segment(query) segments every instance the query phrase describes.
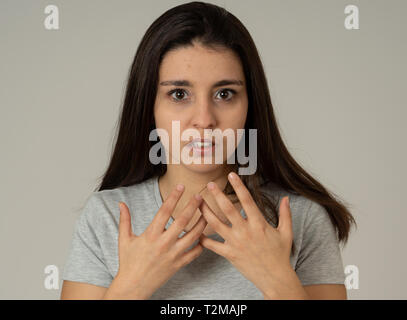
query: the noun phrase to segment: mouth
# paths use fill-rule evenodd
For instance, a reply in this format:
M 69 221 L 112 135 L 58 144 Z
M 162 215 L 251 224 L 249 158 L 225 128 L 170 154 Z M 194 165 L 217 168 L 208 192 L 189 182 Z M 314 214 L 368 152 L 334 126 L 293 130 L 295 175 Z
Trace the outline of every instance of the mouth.
M 207 154 L 211 152 L 215 149 L 215 141 L 213 141 L 209 139 L 193 139 L 188 145 L 193 151 L 199 154 Z

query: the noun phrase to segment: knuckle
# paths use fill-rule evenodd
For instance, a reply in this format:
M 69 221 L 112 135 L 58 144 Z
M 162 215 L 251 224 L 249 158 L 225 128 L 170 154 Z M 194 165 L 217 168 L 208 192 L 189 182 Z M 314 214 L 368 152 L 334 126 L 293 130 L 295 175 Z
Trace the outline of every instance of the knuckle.
M 235 210 L 236 209 L 232 206 L 228 204 L 229 205 L 226 205 L 224 210 L 226 214 L 230 214 L 229 215 L 233 213 Z
M 175 205 L 176 199 L 172 199 L 170 196 L 163 204 L 163 206 L 166 212 L 167 211 L 171 211 L 171 208 Z
M 206 220 L 201 216 L 198 221 L 193 228 L 192 231 L 194 234 L 196 233 L 200 234 L 203 231 L 207 224 Z
M 162 206 L 165 210 L 166 211 L 171 211 L 170 209 L 174 206 L 178 199 L 179 195 L 177 192 L 173 192 L 164 202 Z
M 161 240 L 156 242 L 156 252 L 160 255 L 161 255 L 167 252 L 168 250 L 168 245 L 167 241 Z
M 175 260 L 173 264 L 173 266 L 176 268 L 174 269 L 179 269 L 186 265 L 187 263 L 186 259 L 184 258 L 180 258 L 182 259 Z
M 176 263 L 179 259 L 177 259 L 178 255 L 178 254 L 177 250 L 170 250 L 172 251 L 168 251 L 167 256 L 167 258 L 171 263 L 172 264 Z
M 196 241 L 201 236 L 202 232 L 202 230 L 201 229 L 197 229 L 193 231 L 191 235 L 192 239 L 192 241 Z
M 202 234 L 203 236 L 203 231 L 205 230 L 206 224 L 201 227 L 197 228 L 194 230 L 193 231 L 191 235 L 192 239 L 192 241 L 195 241 L 199 239 Z
M 266 225 L 267 224 L 263 223 L 257 222 L 259 223 L 254 223 L 252 227 L 254 232 L 256 233 L 260 233 L 261 234 L 265 232 L 266 228 Z
M 190 243 L 192 239 L 191 239 L 193 235 L 193 231 L 191 229 L 189 232 L 185 232 L 185 233 L 179 240 L 179 246 L 181 247 L 186 245 Z
M 179 259 L 178 263 L 178 267 L 180 268 L 185 266 L 192 262 L 195 259 L 201 254 L 203 250 L 202 246 L 198 245 L 197 246 L 190 250 L 182 259 Z
M 177 248 L 181 249 L 184 248 L 188 247 L 194 241 L 195 237 L 192 232 L 191 230 L 190 232 L 188 232 L 180 238 L 178 243 L 176 244 Z
M 242 228 L 240 231 L 238 230 L 235 231 L 235 239 L 237 239 L 235 246 L 239 247 L 238 248 L 238 250 L 240 250 L 244 247 L 243 244 L 245 241 L 251 242 L 254 240 L 253 235 L 257 233 L 252 231 L 245 228 Z
M 171 213 L 171 211 L 169 207 L 168 208 L 168 204 L 163 204 L 159 210 L 158 209 L 157 215 L 161 216 L 162 217 L 169 217 Z M 158 220 L 158 217 L 157 218 Z
M 196 199 L 194 195 L 190 201 L 189 206 L 191 208 L 197 207 L 200 204 L 201 200 Z
M 179 194 L 178 193 L 174 193 L 172 194 L 168 197 L 167 202 L 172 205 L 172 204 L 176 203 L 179 197 Z
M 177 271 L 179 267 L 179 258 L 178 260 L 174 258 L 174 255 L 170 254 L 166 256 L 165 260 L 165 264 L 169 270 L 167 271 Z
M 174 223 L 176 223 L 180 226 L 182 227 L 186 225 L 189 222 L 190 218 L 189 220 L 189 215 L 184 214 L 182 215 L 181 215 L 176 219 Z M 178 220 L 178 224 L 177 222 Z

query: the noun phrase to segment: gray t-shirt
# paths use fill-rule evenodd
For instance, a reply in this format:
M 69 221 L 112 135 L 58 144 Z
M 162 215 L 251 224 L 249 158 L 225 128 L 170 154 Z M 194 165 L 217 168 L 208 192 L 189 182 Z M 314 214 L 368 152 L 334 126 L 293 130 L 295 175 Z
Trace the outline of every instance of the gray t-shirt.
M 90 196 L 76 222 L 70 249 L 61 279 L 87 283 L 108 288 L 118 271 L 119 264 L 118 255 L 118 230 L 120 215 L 118 201 L 125 202 L 130 209 L 133 233 L 140 235 L 150 223 L 162 204 L 157 177 L 154 177 L 132 186 L 94 192 Z M 284 196 L 289 195 L 292 215 L 294 238 L 296 253 L 290 256 L 290 262 L 303 285 L 320 284 L 344 284 L 345 277 L 340 248 L 333 225 L 324 207 L 304 197 L 283 191 L 273 185 L 267 185 L 266 192 L 280 201 Z M 161 287 L 149 299 L 206 299 L 210 300 L 225 299 L 229 300 L 240 299 L 264 299 L 261 291 L 241 274 L 228 260 L 205 248 L 200 256 L 189 264 L 179 270 Z M 217 233 L 208 236 L 218 241 L 225 241 Z M 170 218 L 166 226 L 167 229 L 174 220 Z M 246 217 L 243 208 L 240 215 Z

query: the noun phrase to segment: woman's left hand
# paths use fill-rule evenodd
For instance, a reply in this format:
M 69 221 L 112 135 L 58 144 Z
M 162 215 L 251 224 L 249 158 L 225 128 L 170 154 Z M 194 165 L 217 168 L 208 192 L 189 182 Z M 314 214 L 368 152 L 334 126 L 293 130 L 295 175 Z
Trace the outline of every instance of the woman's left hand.
M 208 189 L 212 194 L 220 208 L 233 226 L 229 226 L 220 221 L 204 201 L 200 209 L 208 223 L 226 242 L 222 243 L 209 238 L 201 234 L 200 243 L 205 247 L 224 257 L 231 263 L 250 281 L 263 293 L 265 299 L 306 299 L 307 295 L 290 263 L 290 256 L 293 237 L 291 213 L 287 196 L 280 202 L 278 227 L 276 229 L 268 223 L 254 201 L 251 195 L 237 174 L 229 173 L 228 178 L 237 195 L 248 219 L 244 219 L 232 203 L 214 182 L 208 183 Z

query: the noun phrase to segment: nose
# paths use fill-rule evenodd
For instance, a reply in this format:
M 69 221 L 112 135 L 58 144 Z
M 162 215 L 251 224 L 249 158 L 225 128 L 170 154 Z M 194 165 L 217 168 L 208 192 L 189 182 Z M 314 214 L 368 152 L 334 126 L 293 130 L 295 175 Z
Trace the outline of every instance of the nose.
M 192 111 L 192 115 L 191 124 L 195 129 L 206 129 L 204 128 L 213 129 L 216 125 L 216 119 L 213 108 L 212 102 L 208 98 L 203 98 L 197 102 Z

